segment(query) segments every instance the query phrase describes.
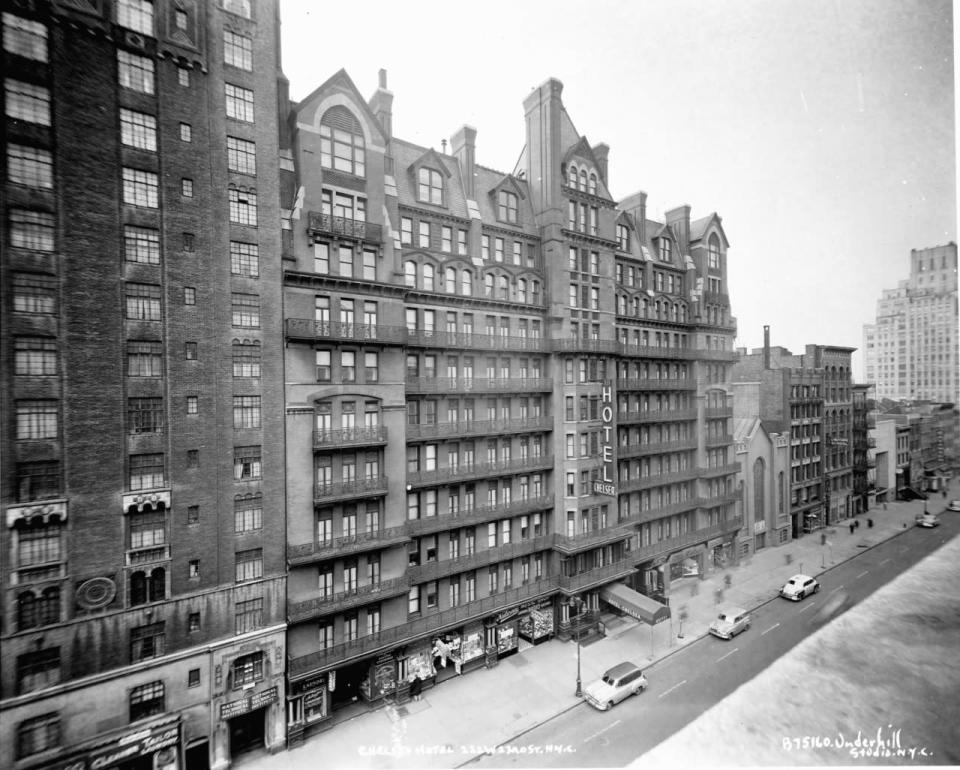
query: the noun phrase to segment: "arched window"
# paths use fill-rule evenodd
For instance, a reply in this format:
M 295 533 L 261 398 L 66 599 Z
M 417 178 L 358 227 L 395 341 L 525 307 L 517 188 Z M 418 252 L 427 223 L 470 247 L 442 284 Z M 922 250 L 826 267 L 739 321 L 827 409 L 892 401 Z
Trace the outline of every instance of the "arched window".
M 451 267 L 447 267 L 445 270 L 445 285 L 444 289 L 447 293 L 456 294 L 457 273 L 455 268 Z
M 580 182 L 579 189 L 586 192 L 588 188 L 587 173 L 585 169 L 581 169 L 579 174 L 580 178 Z
M 498 294 L 498 298 L 503 299 L 509 299 L 509 284 L 507 276 L 498 276 L 497 280 Z
M 631 300 L 631 314 L 635 317 L 640 315 L 640 298 L 635 296 Z
M 407 261 L 404 266 L 405 276 L 405 286 L 412 288 L 416 288 L 417 266 L 415 262 L 411 261 Z
M 540 285 L 539 281 L 532 281 L 531 301 L 536 304 L 539 304 L 540 298 Z
M 494 297 L 494 276 L 488 273 L 484 275 L 484 297 Z
M 461 278 L 461 294 L 464 296 L 472 296 L 473 292 L 472 272 L 466 269 L 462 271 Z
M 320 125 L 321 147 L 321 166 L 329 168 L 359 176 L 365 176 L 365 146 L 362 128 L 355 116 L 345 106 L 339 105 L 331 108 L 324 114 Z
M 527 281 L 523 278 L 519 279 L 517 284 L 518 288 L 518 301 L 523 303 L 527 302 Z
M 712 234 L 709 239 L 708 244 L 709 259 L 708 266 L 711 269 L 720 269 L 720 244 L 718 236 L 716 234 Z
M 39 614 L 35 595 L 30 590 L 19 595 L 17 599 L 17 630 L 22 631 L 39 626 Z
M 60 587 L 52 586 L 44 589 L 40 600 L 39 617 L 40 625 L 48 625 L 60 622 Z
M 784 474 L 782 471 L 778 473 L 778 513 L 784 513 Z
M 678 314 L 680 322 L 686 322 L 686 307 L 680 304 Z
M 757 458 L 754 464 L 753 471 L 754 515 L 754 521 L 761 521 L 765 519 L 765 508 L 764 504 L 765 496 L 764 482 L 765 476 L 765 462 L 763 458 Z
M 129 606 L 136 606 L 147 602 L 147 576 L 141 571 L 136 571 L 130 575 L 130 585 Z
M 429 264 L 423 264 L 423 286 L 424 290 L 431 291 L 435 290 L 435 269 L 433 265 Z
M 626 315 L 626 297 L 623 295 L 617 295 L 617 310 L 618 314 L 622 315 Z
M 577 185 L 578 175 L 576 167 L 573 165 L 568 166 L 568 186 L 576 190 Z
M 588 189 L 589 193 L 596 195 L 597 193 L 597 177 L 595 173 L 591 173 L 589 177 L 589 187 Z
M 151 571 L 149 586 L 149 597 L 148 601 L 157 601 L 165 599 L 165 568 L 159 567 Z

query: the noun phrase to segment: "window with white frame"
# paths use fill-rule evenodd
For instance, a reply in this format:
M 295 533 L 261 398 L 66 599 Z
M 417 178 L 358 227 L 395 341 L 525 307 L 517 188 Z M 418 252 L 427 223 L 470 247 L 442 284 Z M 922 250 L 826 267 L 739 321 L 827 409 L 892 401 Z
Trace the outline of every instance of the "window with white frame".
M 118 25 L 143 34 L 153 36 L 154 9 L 152 0 L 118 0 L 116 7 L 116 20 Z
M 234 448 L 234 481 L 252 481 L 262 478 L 262 452 L 260 446 L 243 446 Z
M 517 223 L 518 219 L 518 196 L 512 192 L 501 190 L 498 193 L 498 219 L 505 222 L 513 223 Z
M 228 118 L 232 118 L 243 122 L 254 123 L 254 95 L 252 90 L 233 85 L 229 83 L 225 83 L 226 114 Z
M 259 256 L 258 245 L 250 243 L 231 241 L 230 246 L 231 274 L 234 275 L 255 278 L 259 277 Z
M 228 169 L 232 171 L 245 174 L 256 175 L 256 146 L 254 142 L 249 141 L 230 136 L 227 136 Z
M 232 293 L 231 298 L 232 325 L 236 327 L 252 328 L 256 328 L 260 326 L 260 305 L 259 296 L 254 294 Z
M 11 246 L 30 250 L 50 252 L 55 250 L 55 221 L 53 215 L 46 212 L 22 209 L 11 209 L 9 213 L 9 242 Z
M 263 576 L 263 553 L 262 548 L 258 548 L 235 552 L 235 581 L 239 583 L 260 578 Z
M 7 177 L 9 182 L 36 189 L 53 189 L 53 170 L 52 155 L 48 150 L 12 143 L 7 145 Z
M 131 110 L 124 108 L 120 108 L 121 141 L 123 145 L 150 151 L 157 151 L 157 125 L 156 116 Z
M 125 167 L 122 170 L 123 192 L 123 203 L 130 205 L 151 208 L 158 208 L 158 178 L 156 173 Z
M 118 69 L 118 77 L 120 85 L 125 88 L 147 94 L 153 94 L 155 89 L 155 73 L 154 60 L 119 49 L 117 53 Z
M 418 200 L 437 205 L 443 205 L 443 190 L 442 177 L 440 172 L 434 169 L 423 167 L 418 170 Z
M 161 289 L 160 285 L 135 283 L 125 283 L 125 317 L 130 320 L 157 321 L 162 320 L 161 301 Z
M 27 19 L 5 11 L 2 16 L 3 26 L 3 47 L 6 52 L 36 61 L 48 62 L 48 50 L 47 45 L 48 33 L 45 25 L 37 21 Z
M 231 223 L 250 226 L 257 226 L 257 193 L 232 187 L 228 190 L 229 208 L 229 217 Z
M 320 130 L 321 144 L 321 166 L 357 176 L 365 176 L 365 142 L 362 127 L 356 117 L 345 107 L 338 105 L 328 110 L 321 120 Z
M 124 226 L 124 249 L 126 261 L 147 264 L 157 265 L 160 261 L 159 232 L 154 229 L 128 225 Z
M 224 63 L 247 71 L 252 71 L 252 38 L 224 29 L 223 33 L 224 45 Z

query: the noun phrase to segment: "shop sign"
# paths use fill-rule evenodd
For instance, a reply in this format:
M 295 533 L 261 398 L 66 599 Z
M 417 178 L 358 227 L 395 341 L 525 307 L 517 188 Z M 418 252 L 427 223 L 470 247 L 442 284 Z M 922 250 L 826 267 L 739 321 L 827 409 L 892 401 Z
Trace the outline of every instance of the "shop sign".
M 766 532 L 766 521 L 764 520 L 754 522 L 754 534 L 760 534 Z
M 722 544 L 723 541 L 722 538 L 718 538 L 708 541 L 707 545 L 708 549 L 712 549 Z
M 221 720 L 228 719 L 260 708 L 278 700 L 278 689 L 276 686 L 262 692 L 251 695 L 246 698 L 221 705 Z
M 326 683 L 326 674 L 320 674 L 292 683 L 292 689 L 294 694 L 299 694 L 321 688 L 325 687 Z
M 617 497 L 617 488 L 611 475 L 613 471 L 613 443 L 611 439 L 611 435 L 613 428 L 613 409 L 612 386 L 608 383 L 601 388 L 601 416 L 603 435 L 601 446 L 601 456 L 603 460 L 602 473 L 602 478 L 593 480 L 593 493 Z
M 118 764 L 123 761 L 140 757 L 170 746 L 176 745 L 179 741 L 179 725 L 168 726 L 143 730 L 121 737 L 115 744 L 95 754 L 91 754 L 89 760 L 89 767 L 93 770 L 97 770 Z
M 519 608 L 516 607 L 509 610 L 504 611 L 496 615 L 494 619 L 494 624 L 500 624 L 507 621 L 515 616 L 519 614 Z
M 518 610 L 522 612 L 532 609 L 542 609 L 553 606 L 553 602 L 551 598 L 542 598 L 540 599 L 531 601 L 519 605 Z
M 325 693 L 323 689 L 318 689 L 305 694 L 303 697 L 303 705 L 305 709 L 310 708 L 318 704 L 322 704 Z

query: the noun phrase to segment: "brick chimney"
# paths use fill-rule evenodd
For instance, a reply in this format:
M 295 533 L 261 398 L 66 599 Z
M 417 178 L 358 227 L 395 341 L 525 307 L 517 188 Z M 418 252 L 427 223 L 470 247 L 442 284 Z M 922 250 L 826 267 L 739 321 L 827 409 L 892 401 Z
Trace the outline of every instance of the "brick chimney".
M 470 200 L 475 200 L 475 151 L 476 129 L 468 125 L 464 125 L 451 137 L 451 147 L 452 153 L 458 160 L 466 196 Z
M 691 207 L 688 205 L 683 205 L 671 210 L 666 213 L 666 217 L 667 223 L 671 228 L 678 240 L 682 256 L 689 253 L 690 233 L 690 215 Z
M 527 176 L 534 212 L 539 216 L 552 209 L 551 217 L 559 224 L 565 214 L 561 210 L 561 131 L 563 108 L 561 97 L 563 85 L 559 80 L 551 78 L 532 91 L 523 102 L 526 122 L 526 142 Z
M 382 68 L 379 71 L 379 82 L 378 89 L 370 100 L 369 106 L 380 124 L 388 141 L 392 138 L 392 108 L 393 96 L 392 92 L 387 89 L 387 71 Z
M 770 325 L 764 325 L 763 330 L 764 335 L 763 354 L 763 369 L 770 369 Z
M 610 147 L 604 143 L 600 143 L 593 147 L 592 150 L 598 163 L 600 176 L 605 186 L 609 188 L 608 173 L 608 158 Z
M 642 191 L 638 191 L 622 200 L 618 207 L 633 217 L 638 231 L 641 244 L 646 244 L 646 202 L 647 194 Z

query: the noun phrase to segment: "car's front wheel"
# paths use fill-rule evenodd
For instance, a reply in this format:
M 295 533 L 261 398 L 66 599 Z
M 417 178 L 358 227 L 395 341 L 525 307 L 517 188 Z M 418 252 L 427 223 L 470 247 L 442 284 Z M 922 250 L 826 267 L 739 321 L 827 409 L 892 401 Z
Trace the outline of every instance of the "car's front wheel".
M 813 591 L 815 594 L 819 592 L 820 588 L 820 585 L 818 584 L 814 587 L 814 591 Z

